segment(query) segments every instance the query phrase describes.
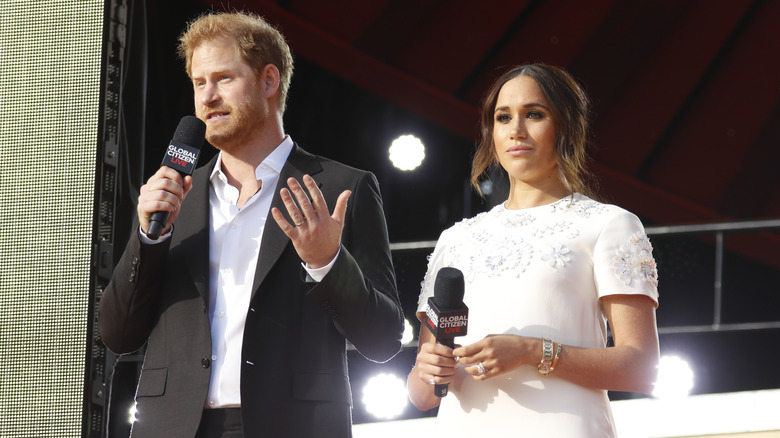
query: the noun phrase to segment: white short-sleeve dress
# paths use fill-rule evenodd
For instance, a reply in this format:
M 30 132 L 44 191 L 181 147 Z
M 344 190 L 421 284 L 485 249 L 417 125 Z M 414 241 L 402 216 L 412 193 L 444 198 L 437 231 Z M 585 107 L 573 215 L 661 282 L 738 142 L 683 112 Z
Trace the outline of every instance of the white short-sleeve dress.
M 651 245 L 638 218 L 621 207 L 600 203 L 578 193 L 550 204 L 521 210 L 508 210 L 502 205 L 456 224 L 442 233 L 430 258 L 418 305 L 418 312 L 425 312 L 438 270 L 446 266 L 461 269 L 465 279 L 464 302 L 469 309 L 468 335 L 454 339 L 457 344 L 467 345 L 492 334 L 511 334 L 549 338 L 564 344 L 585 347 L 605 347 L 607 340 L 607 323 L 599 302 L 600 297 L 613 294 L 643 294 L 658 302 L 657 273 Z M 539 375 L 535 366 L 524 366 L 504 375 L 482 382 L 476 381 L 458 365 L 455 378 L 439 408 L 437 430 L 444 436 L 453 436 L 518 437 L 614 437 L 615 433 L 607 391 L 588 389 L 556 377 L 554 371 L 545 378 Z

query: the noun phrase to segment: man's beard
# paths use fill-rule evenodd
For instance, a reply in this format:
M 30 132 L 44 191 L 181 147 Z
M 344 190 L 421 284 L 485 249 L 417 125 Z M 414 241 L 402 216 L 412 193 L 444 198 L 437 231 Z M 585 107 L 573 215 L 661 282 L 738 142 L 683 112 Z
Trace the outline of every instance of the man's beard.
M 257 101 L 252 102 L 250 97 L 248 95 L 239 107 L 222 107 L 214 109 L 209 109 L 209 111 L 224 111 L 229 113 L 228 119 L 226 123 L 221 123 L 217 126 L 212 127 L 207 125 L 206 138 L 209 143 L 218 149 L 225 151 L 233 150 L 248 142 L 254 135 L 262 130 L 268 116 L 268 108 Z

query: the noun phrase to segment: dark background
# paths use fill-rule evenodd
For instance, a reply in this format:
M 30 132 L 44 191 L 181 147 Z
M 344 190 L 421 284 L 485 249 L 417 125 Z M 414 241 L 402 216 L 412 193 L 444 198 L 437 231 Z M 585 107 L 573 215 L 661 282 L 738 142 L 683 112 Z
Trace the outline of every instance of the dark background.
M 594 102 L 591 166 L 598 177 L 602 198 L 635 212 L 647 226 L 714 223 L 780 218 L 780 25 L 780 2 L 774 1 L 405 1 L 185 1 L 143 2 L 131 2 L 126 71 L 123 90 L 127 151 L 120 208 L 128 229 L 138 188 L 156 169 L 180 117 L 193 112 L 192 91 L 181 60 L 176 59 L 176 39 L 187 21 L 212 8 L 256 11 L 278 26 L 290 43 L 296 61 L 284 129 L 305 149 L 375 173 L 382 189 L 391 243 L 435 240 L 443 229 L 504 199 L 480 199 L 467 185 L 480 99 L 489 83 L 509 66 L 539 60 L 566 68 L 584 84 Z M 714 314 L 715 249 L 713 235 L 651 235 L 660 272 L 658 320 L 662 354 L 678 354 L 689 362 L 695 373 L 694 394 L 780 388 L 777 324 L 746 330 L 736 324 L 780 322 L 780 235 L 775 231 L 726 233 L 720 328 L 693 332 L 677 327 L 712 326 Z M 394 252 L 399 288 L 407 318 L 413 323 L 417 296 L 431 248 Z M 350 369 L 355 395 L 355 422 L 373 421 L 362 409 L 359 393 L 366 374 L 390 370 L 405 378 L 415 359 L 413 346 L 385 365 L 370 364 L 351 351 Z M 386 152 L 392 140 L 403 134 L 414 134 L 426 144 L 426 156 L 422 166 L 410 173 L 393 169 Z M 611 393 L 612 399 L 633 398 L 639 394 Z M 409 408 L 408 417 L 424 415 Z M 205 164 L 213 150 L 200 158 Z

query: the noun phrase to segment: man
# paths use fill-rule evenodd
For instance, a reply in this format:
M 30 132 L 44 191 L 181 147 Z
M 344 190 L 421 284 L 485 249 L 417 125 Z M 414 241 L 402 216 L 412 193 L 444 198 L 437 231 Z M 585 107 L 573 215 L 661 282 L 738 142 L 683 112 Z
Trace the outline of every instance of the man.
M 137 411 L 133 437 L 351 437 L 351 400 L 346 361 L 346 340 L 371 361 L 387 361 L 399 351 L 403 324 L 378 186 L 373 175 L 305 152 L 284 133 L 282 119 L 292 68 L 292 57 L 283 36 L 260 17 L 245 13 L 206 14 L 191 23 L 179 42 L 193 86 L 196 116 L 207 124 L 206 139 L 221 152 L 210 162 L 184 178 L 168 167 L 161 167 L 140 190 L 136 229 L 100 302 L 100 327 L 106 347 L 118 354 L 136 351 L 146 343 L 146 355 L 136 395 Z M 157 242 L 145 235 L 152 212 L 170 211 L 169 220 Z

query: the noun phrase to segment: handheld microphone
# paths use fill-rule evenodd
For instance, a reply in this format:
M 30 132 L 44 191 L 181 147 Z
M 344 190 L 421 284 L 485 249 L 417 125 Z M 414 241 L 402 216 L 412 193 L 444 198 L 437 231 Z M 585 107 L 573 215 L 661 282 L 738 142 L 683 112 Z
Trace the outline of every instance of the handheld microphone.
M 455 336 L 462 336 L 467 334 L 468 314 L 468 308 L 463 302 L 465 284 L 463 274 L 459 269 L 451 267 L 444 267 L 439 270 L 434 285 L 434 296 L 428 299 L 428 306 L 425 323 L 435 337 L 437 342 L 451 348 L 455 348 L 454 340 Z M 434 392 L 437 397 L 447 396 L 449 384 L 435 384 Z
M 206 124 L 196 117 L 189 115 L 182 118 L 179 123 L 163 158 L 161 166 L 167 166 L 176 170 L 183 176 L 192 174 L 196 166 L 201 147 L 205 138 Z M 149 228 L 146 234 L 150 239 L 157 240 L 168 221 L 170 211 L 158 211 L 151 214 Z

